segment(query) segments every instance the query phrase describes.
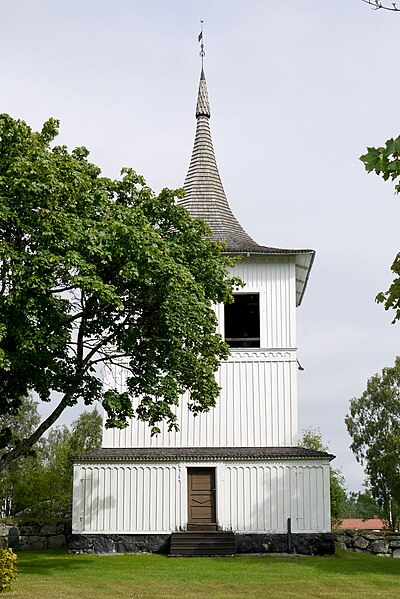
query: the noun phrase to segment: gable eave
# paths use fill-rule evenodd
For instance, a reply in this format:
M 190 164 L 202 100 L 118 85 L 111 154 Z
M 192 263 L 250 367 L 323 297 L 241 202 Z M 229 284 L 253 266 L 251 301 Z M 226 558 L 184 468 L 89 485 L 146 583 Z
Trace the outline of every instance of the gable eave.
M 296 276 L 296 307 L 300 306 L 302 302 L 316 254 L 315 250 L 307 249 L 297 249 L 275 248 L 263 246 L 251 247 L 243 247 L 240 249 L 234 249 L 228 246 L 221 252 L 226 255 L 237 256 L 270 256 L 283 257 L 292 256 L 295 258 Z

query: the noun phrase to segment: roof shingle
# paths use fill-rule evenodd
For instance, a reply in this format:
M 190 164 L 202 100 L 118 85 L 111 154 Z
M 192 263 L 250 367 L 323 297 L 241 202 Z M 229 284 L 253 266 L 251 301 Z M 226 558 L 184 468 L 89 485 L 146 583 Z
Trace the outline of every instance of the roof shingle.
M 185 460 L 189 461 L 222 460 L 251 460 L 296 459 L 317 460 L 325 459 L 332 460 L 334 456 L 326 452 L 311 450 L 296 446 L 291 447 L 185 447 L 169 448 L 165 447 L 149 448 L 104 448 L 79 454 L 74 456 L 75 461 L 172 461 Z
M 185 196 L 178 202 L 187 208 L 193 218 L 201 218 L 209 225 L 212 231 L 212 238 L 226 244 L 225 252 L 232 254 L 296 255 L 296 265 L 298 285 L 297 303 L 300 304 L 315 254 L 314 250 L 306 249 L 287 249 L 263 246 L 254 241 L 241 225 L 234 215 L 227 200 L 217 166 L 210 130 L 210 107 L 205 76 L 202 68 L 199 86 L 196 108 L 196 115 L 197 123 L 194 144 L 189 168 L 184 184 Z M 298 265 L 307 262 L 306 273 L 300 275 Z M 301 260 L 297 259 L 301 255 Z

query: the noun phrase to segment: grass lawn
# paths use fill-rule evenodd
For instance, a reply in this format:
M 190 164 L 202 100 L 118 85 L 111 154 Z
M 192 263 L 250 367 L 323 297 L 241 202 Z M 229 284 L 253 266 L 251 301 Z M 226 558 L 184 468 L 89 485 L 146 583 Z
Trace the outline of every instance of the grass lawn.
M 278 558 L 274 557 L 239 556 L 222 558 L 169 558 L 165 556 L 146 554 L 102 556 L 94 555 L 69 555 L 60 549 L 36 552 L 20 552 L 19 557 L 19 574 L 10 591 L 3 595 L 6 599 L 150 599 L 156 598 L 169 599 L 314 599 L 324 598 L 337 599 L 351 598 L 356 599 L 394 599 L 400 596 L 400 559 L 375 557 L 359 553 L 341 552 L 335 557 Z

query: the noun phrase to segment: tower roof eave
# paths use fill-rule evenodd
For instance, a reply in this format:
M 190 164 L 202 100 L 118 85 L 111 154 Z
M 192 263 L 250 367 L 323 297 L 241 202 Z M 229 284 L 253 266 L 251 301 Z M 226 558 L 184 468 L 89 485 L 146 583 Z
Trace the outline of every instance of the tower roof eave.
M 255 255 L 272 256 L 295 256 L 296 278 L 296 306 L 300 306 L 307 286 L 311 270 L 316 254 L 315 250 L 307 249 L 289 249 L 260 246 L 249 248 L 234 249 L 227 246 L 223 251 L 224 254 L 240 256 L 241 255 L 251 256 Z

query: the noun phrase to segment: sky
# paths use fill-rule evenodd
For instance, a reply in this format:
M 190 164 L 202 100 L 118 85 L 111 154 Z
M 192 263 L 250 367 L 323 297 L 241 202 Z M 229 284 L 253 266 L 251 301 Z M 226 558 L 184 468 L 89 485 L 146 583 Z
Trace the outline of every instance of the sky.
M 351 452 L 344 422 L 350 399 L 363 393 L 368 378 L 392 364 L 399 351 L 400 324 L 391 325 L 392 315 L 374 301 L 376 294 L 390 286 L 390 266 L 400 247 L 399 230 L 400 198 L 393 194 L 393 184 L 365 171 L 359 157 L 370 146 L 378 146 L 399 133 L 400 80 L 398 73 L 400 14 L 372 9 L 360 0 L 319 0 L 274 2 L 259 0 L 0 0 L 0 111 L 24 120 L 37 130 L 50 115 L 61 120 L 59 142 L 71 148 L 85 145 L 105 175 L 116 178 L 123 166 L 133 166 L 155 191 L 182 186 L 189 164 L 195 129 L 194 111 L 200 70 L 197 37 L 204 19 L 205 69 L 212 112 L 211 129 L 220 174 L 233 212 L 250 235 L 261 245 L 316 249 L 316 258 L 303 302 L 298 311 L 298 357 L 305 371 L 299 373 L 299 429 L 320 428 L 323 440 L 337 457 L 333 465 L 341 468 L 349 490 L 361 490 L 365 475 Z M 73 418 L 74 412 L 66 414 L 63 421 Z

